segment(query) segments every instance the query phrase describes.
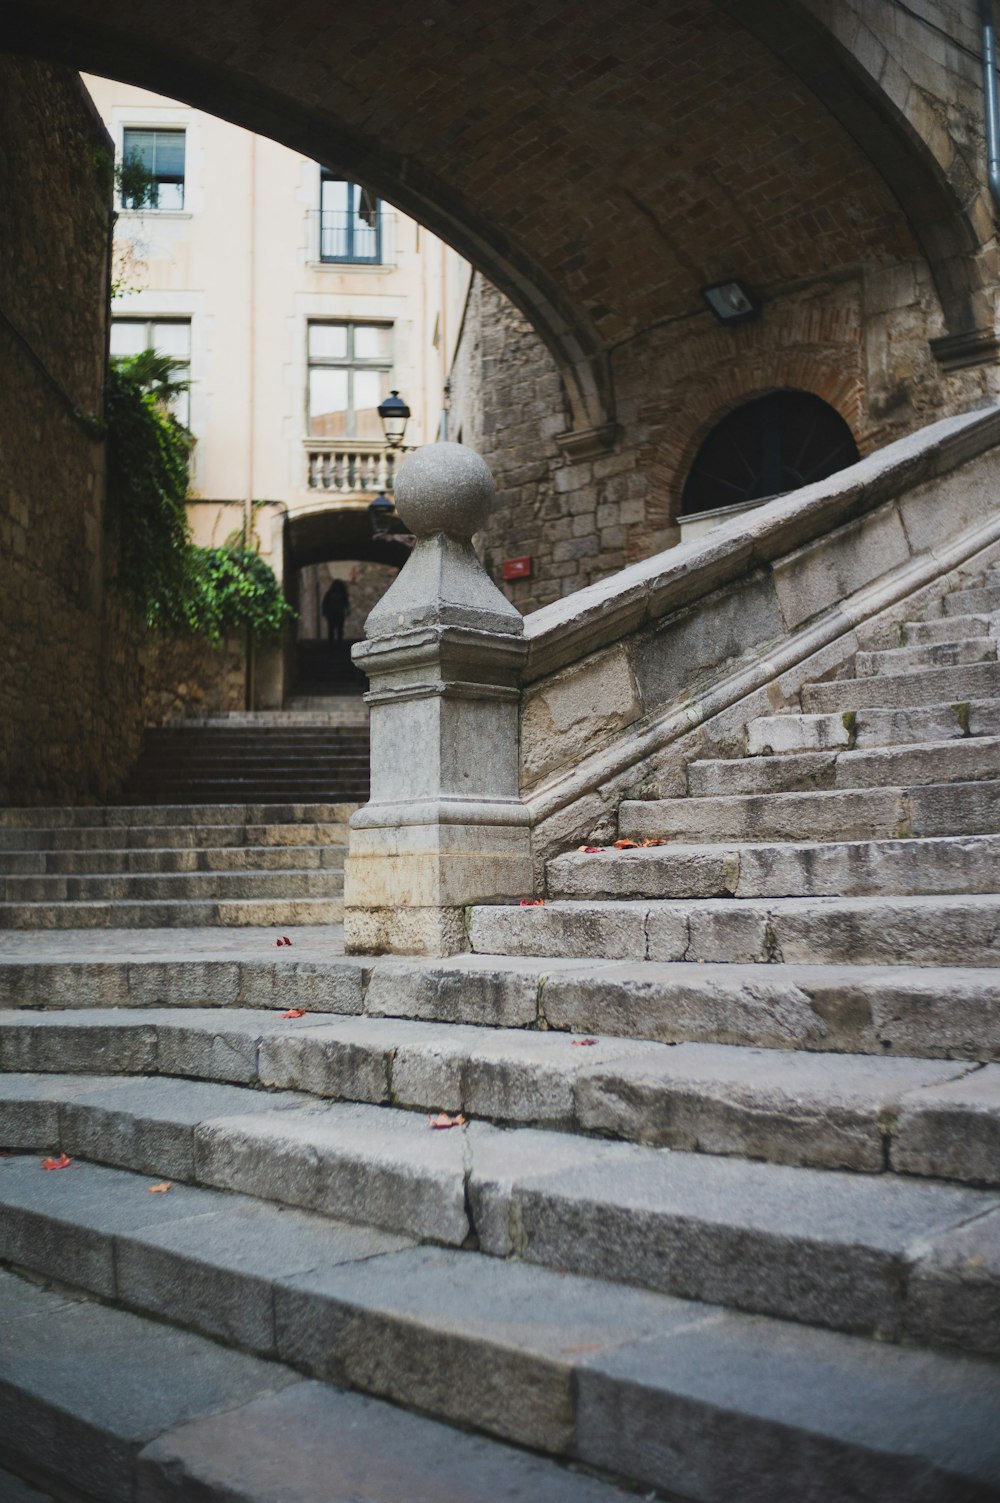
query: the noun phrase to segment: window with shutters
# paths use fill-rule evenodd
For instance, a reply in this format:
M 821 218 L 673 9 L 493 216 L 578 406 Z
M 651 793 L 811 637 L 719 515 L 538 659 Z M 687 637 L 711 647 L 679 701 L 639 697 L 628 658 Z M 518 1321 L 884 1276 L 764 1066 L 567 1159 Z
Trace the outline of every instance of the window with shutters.
M 122 208 L 129 209 L 183 210 L 185 189 L 185 129 L 163 129 L 125 128 L 123 135 L 123 162 L 141 166 L 150 181 L 148 193 L 132 195 L 123 190 Z

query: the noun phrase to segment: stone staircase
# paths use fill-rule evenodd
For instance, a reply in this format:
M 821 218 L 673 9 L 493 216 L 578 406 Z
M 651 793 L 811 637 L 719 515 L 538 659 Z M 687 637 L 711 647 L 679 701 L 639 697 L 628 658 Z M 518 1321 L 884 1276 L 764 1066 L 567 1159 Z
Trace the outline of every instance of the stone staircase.
M 356 803 L 261 803 L 0 810 L 0 929 L 185 928 L 218 925 L 340 924 L 342 918 L 343 866 L 349 817 Z
M 121 799 L 129 804 L 362 803 L 369 794 L 369 743 L 367 722 L 355 715 L 353 701 L 345 716 L 277 711 L 185 721 L 146 732 L 142 754 Z
M 34 961 L 12 935 L 0 971 L 0 1117 L 0 1293 L 9 1337 L 0 1350 L 1 1464 L 61 1499 L 431 1502 L 507 1499 L 600 1503 L 636 1494 L 713 1503 L 986 1503 L 1000 1498 L 1000 669 L 1000 572 L 940 600 L 938 616 L 900 626 L 899 646 L 857 653 L 853 677 L 806 684 L 797 709 L 751 721 L 741 756 L 691 762 L 686 796 L 622 804 L 618 844 L 567 852 L 548 862 L 544 903 L 478 906 L 469 912 L 470 953 L 447 960 L 334 957 L 303 929 L 290 949 L 207 965 L 212 947 L 88 963 L 82 952 Z M 60 1172 L 39 1172 L 43 1152 L 72 1160 Z

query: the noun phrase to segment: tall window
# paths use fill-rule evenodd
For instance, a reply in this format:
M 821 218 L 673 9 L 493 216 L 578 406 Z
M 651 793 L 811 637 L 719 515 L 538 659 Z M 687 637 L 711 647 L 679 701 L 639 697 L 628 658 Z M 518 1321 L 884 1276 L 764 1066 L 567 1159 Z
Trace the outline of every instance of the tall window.
M 125 128 L 123 136 L 123 160 L 126 170 L 122 198 L 123 208 L 137 209 L 147 207 L 163 210 L 182 210 L 184 205 L 185 161 L 185 129 L 147 129 Z M 128 166 L 133 163 L 141 166 L 151 181 L 147 194 L 138 189 L 132 189 L 128 179 Z
M 190 370 L 191 322 L 185 319 L 156 319 L 116 318 L 112 320 L 110 335 L 110 352 L 112 356 L 132 356 L 149 349 L 170 357 L 179 380 L 188 379 Z M 190 427 L 190 392 L 186 391 L 177 394 L 170 405 L 174 415 L 185 427 Z
M 333 322 L 310 322 L 308 329 L 309 355 L 308 416 L 310 437 L 380 439 L 383 435 L 377 409 L 390 387 L 392 325 Z
M 320 257 L 321 261 L 380 263 L 382 254 L 381 239 L 381 216 L 379 200 L 355 183 L 337 177 L 325 169 L 321 169 L 320 239 Z

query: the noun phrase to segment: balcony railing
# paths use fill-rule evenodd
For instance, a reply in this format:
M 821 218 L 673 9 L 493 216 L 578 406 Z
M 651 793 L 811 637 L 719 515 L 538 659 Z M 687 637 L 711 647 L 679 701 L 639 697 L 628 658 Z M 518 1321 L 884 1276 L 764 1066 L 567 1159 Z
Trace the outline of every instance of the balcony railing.
M 387 262 L 388 236 L 391 214 L 380 209 L 369 222 L 357 214 L 344 210 L 327 210 L 313 211 L 318 224 L 319 258 L 321 262 L 378 265 Z
M 381 491 L 391 491 L 394 486 L 396 455 L 381 445 L 339 440 L 310 439 L 308 443 L 308 486 L 310 490 L 332 494 L 349 495 L 374 495 Z

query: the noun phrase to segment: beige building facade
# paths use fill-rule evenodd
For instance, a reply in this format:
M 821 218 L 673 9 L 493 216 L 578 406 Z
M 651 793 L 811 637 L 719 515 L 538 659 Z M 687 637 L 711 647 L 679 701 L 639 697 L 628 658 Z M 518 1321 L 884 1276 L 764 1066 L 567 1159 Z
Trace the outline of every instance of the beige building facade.
M 84 79 L 114 142 L 117 162 L 140 162 L 153 183 L 145 201 L 130 198 L 127 172 L 118 192 L 110 352 L 125 355 L 150 347 L 169 353 L 191 380 L 178 412 L 195 436 L 190 513 L 195 542 L 216 547 L 243 530 L 249 514 L 256 540 L 299 611 L 299 638 L 319 638 L 326 631 L 319 605 L 332 576 L 355 585 L 346 635 L 360 637 L 364 614 L 406 556 L 399 546 L 374 540 L 368 508 L 375 495 L 391 490 L 397 455 L 388 450 L 376 408 L 390 390 L 398 390 L 411 409 L 406 446 L 433 441 L 447 424 L 445 390 L 469 283 L 469 265 L 429 232 L 327 166 L 182 103 L 110 79 Z

